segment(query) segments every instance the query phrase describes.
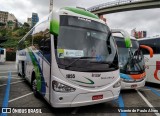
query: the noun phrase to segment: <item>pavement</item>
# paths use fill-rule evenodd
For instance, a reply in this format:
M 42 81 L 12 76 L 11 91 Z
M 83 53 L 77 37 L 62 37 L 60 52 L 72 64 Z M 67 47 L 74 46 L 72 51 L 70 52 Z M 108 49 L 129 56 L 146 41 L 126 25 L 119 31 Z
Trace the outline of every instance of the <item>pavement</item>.
M 160 109 L 160 88 L 157 86 L 150 86 L 150 84 L 140 89 L 136 90 L 125 90 L 121 91 L 120 97 L 116 100 L 115 100 L 108 102 L 95 105 L 86 106 L 73 108 L 52 108 L 42 97 L 38 98 L 35 98 L 33 94 L 29 83 L 23 78 L 18 76 L 17 72 L 16 74 L 15 62 L 7 62 L 4 64 L 0 64 L 0 107 L 3 107 L 7 100 L 8 109 L 9 108 L 17 108 L 21 109 L 32 108 L 36 108 L 41 109 L 43 113 L 35 114 L 18 113 L 12 114 L 14 113 L 9 113 L 8 116 L 29 116 L 27 115 L 36 116 L 69 116 L 73 115 L 84 116 L 160 116 L 160 112 L 156 112 L 159 107 Z M 118 108 L 123 107 L 134 110 L 138 110 L 134 113 L 128 113 L 130 112 L 124 113 L 113 113 L 114 109 Z M 139 109 L 143 109 L 144 112 L 145 110 L 146 109 L 151 107 L 154 111 L 155 109 L 155 112 L 147 113 L 137 113 Z M 10 89 L 7 91 L 9 81 L 10 79 Z

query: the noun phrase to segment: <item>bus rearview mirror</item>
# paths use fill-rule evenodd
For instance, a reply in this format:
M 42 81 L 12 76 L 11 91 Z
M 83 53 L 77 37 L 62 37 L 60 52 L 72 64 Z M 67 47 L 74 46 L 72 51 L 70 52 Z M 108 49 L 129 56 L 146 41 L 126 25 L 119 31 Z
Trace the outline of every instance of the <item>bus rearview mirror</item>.
M 154 57 L 153 56 L 153 49 L 151 47 L 144 45 L 140 45 L 140 48 L 145 49 L 147 49 L 148 50 L 150 54 L 150 58 Z

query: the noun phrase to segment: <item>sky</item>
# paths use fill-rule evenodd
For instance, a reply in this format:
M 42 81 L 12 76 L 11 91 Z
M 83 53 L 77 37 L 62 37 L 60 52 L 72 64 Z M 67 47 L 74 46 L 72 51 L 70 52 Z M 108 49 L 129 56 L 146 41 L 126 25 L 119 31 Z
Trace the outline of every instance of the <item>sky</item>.
M 152 37 L 153 36 L 160 35 L 160 25 L 159 27 L 160 21 L 160 8 L 156 8 L 158 9 L 152 9 L 132 11 L 123 12 L 108 14 L 104 16 L 107 18 L 107 23 L 110 28 L 118 28 L 123 29 L 129 32 L 130 33 L 132 29 L 136 28 L 137 32 L 138 31 L 144 30 L 147 31 L 147 35 Z M 33 11 L 34 12 L 39 14 L 40 19 L 42 18 L 49 13 L 49 1 L 51 0 L 1 0 L 0 9 L 0 11 L 7 11 L 15 15 L 18 20 L 18 21 L 23 23 L 26 22 L 28 17 L 31 17 Z M 86 8 L 99 4 L 108 2 L 112 1 L 116 1 L 114 0 L 53 0 L 54 8 L 56 9 L 65 6 L 78 6 Z

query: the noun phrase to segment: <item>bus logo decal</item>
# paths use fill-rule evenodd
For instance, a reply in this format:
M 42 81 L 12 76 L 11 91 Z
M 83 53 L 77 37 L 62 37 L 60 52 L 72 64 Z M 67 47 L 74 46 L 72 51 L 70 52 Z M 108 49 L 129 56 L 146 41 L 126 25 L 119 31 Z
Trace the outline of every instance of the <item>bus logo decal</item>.
M 89 81 L 87 82 L 85 82 L 77 80 L 73 80 L 73 81 L 85 84 L 93 84 L 91 85 L 95 84 L 94 81 L 91 80 L 91 79 L 84 77 L 85 78 Z
M 38 80 L 37 84 L 37 88 L 39 92 L 41 92 L 44 97 L 46 93 L 46 86 L 42 71 L 38 60 L 35 55 L 29 47 L 28 50 L 32 63 L 35 70 L 36 75 L 36 79 Z
M 100 74 L 92 74 L 92 77 L 100 77 L 102 75 Z
M 160 81 L 160 78 L 158 76 L 158 72 L 160 69 L 160 61 L 156 61 L 156 69 L 154 73 L 154 75 L 155 79 Z

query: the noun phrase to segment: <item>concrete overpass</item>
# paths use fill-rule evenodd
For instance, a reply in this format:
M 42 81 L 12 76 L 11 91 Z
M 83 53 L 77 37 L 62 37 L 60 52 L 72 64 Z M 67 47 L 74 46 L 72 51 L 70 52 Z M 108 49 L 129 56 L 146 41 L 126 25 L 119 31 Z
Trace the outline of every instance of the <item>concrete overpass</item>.
M 105 3 L 94 6 L 91 7 L 86 10 L 93 12 L 95 14 L 100 15 L 98 16 L 105 14 L 120 12 L 127 11 L 136 10 L 147 9 L 156 8 L 160 8 L 160 0 L 115 0 L 117 1 L 109 2 Z

